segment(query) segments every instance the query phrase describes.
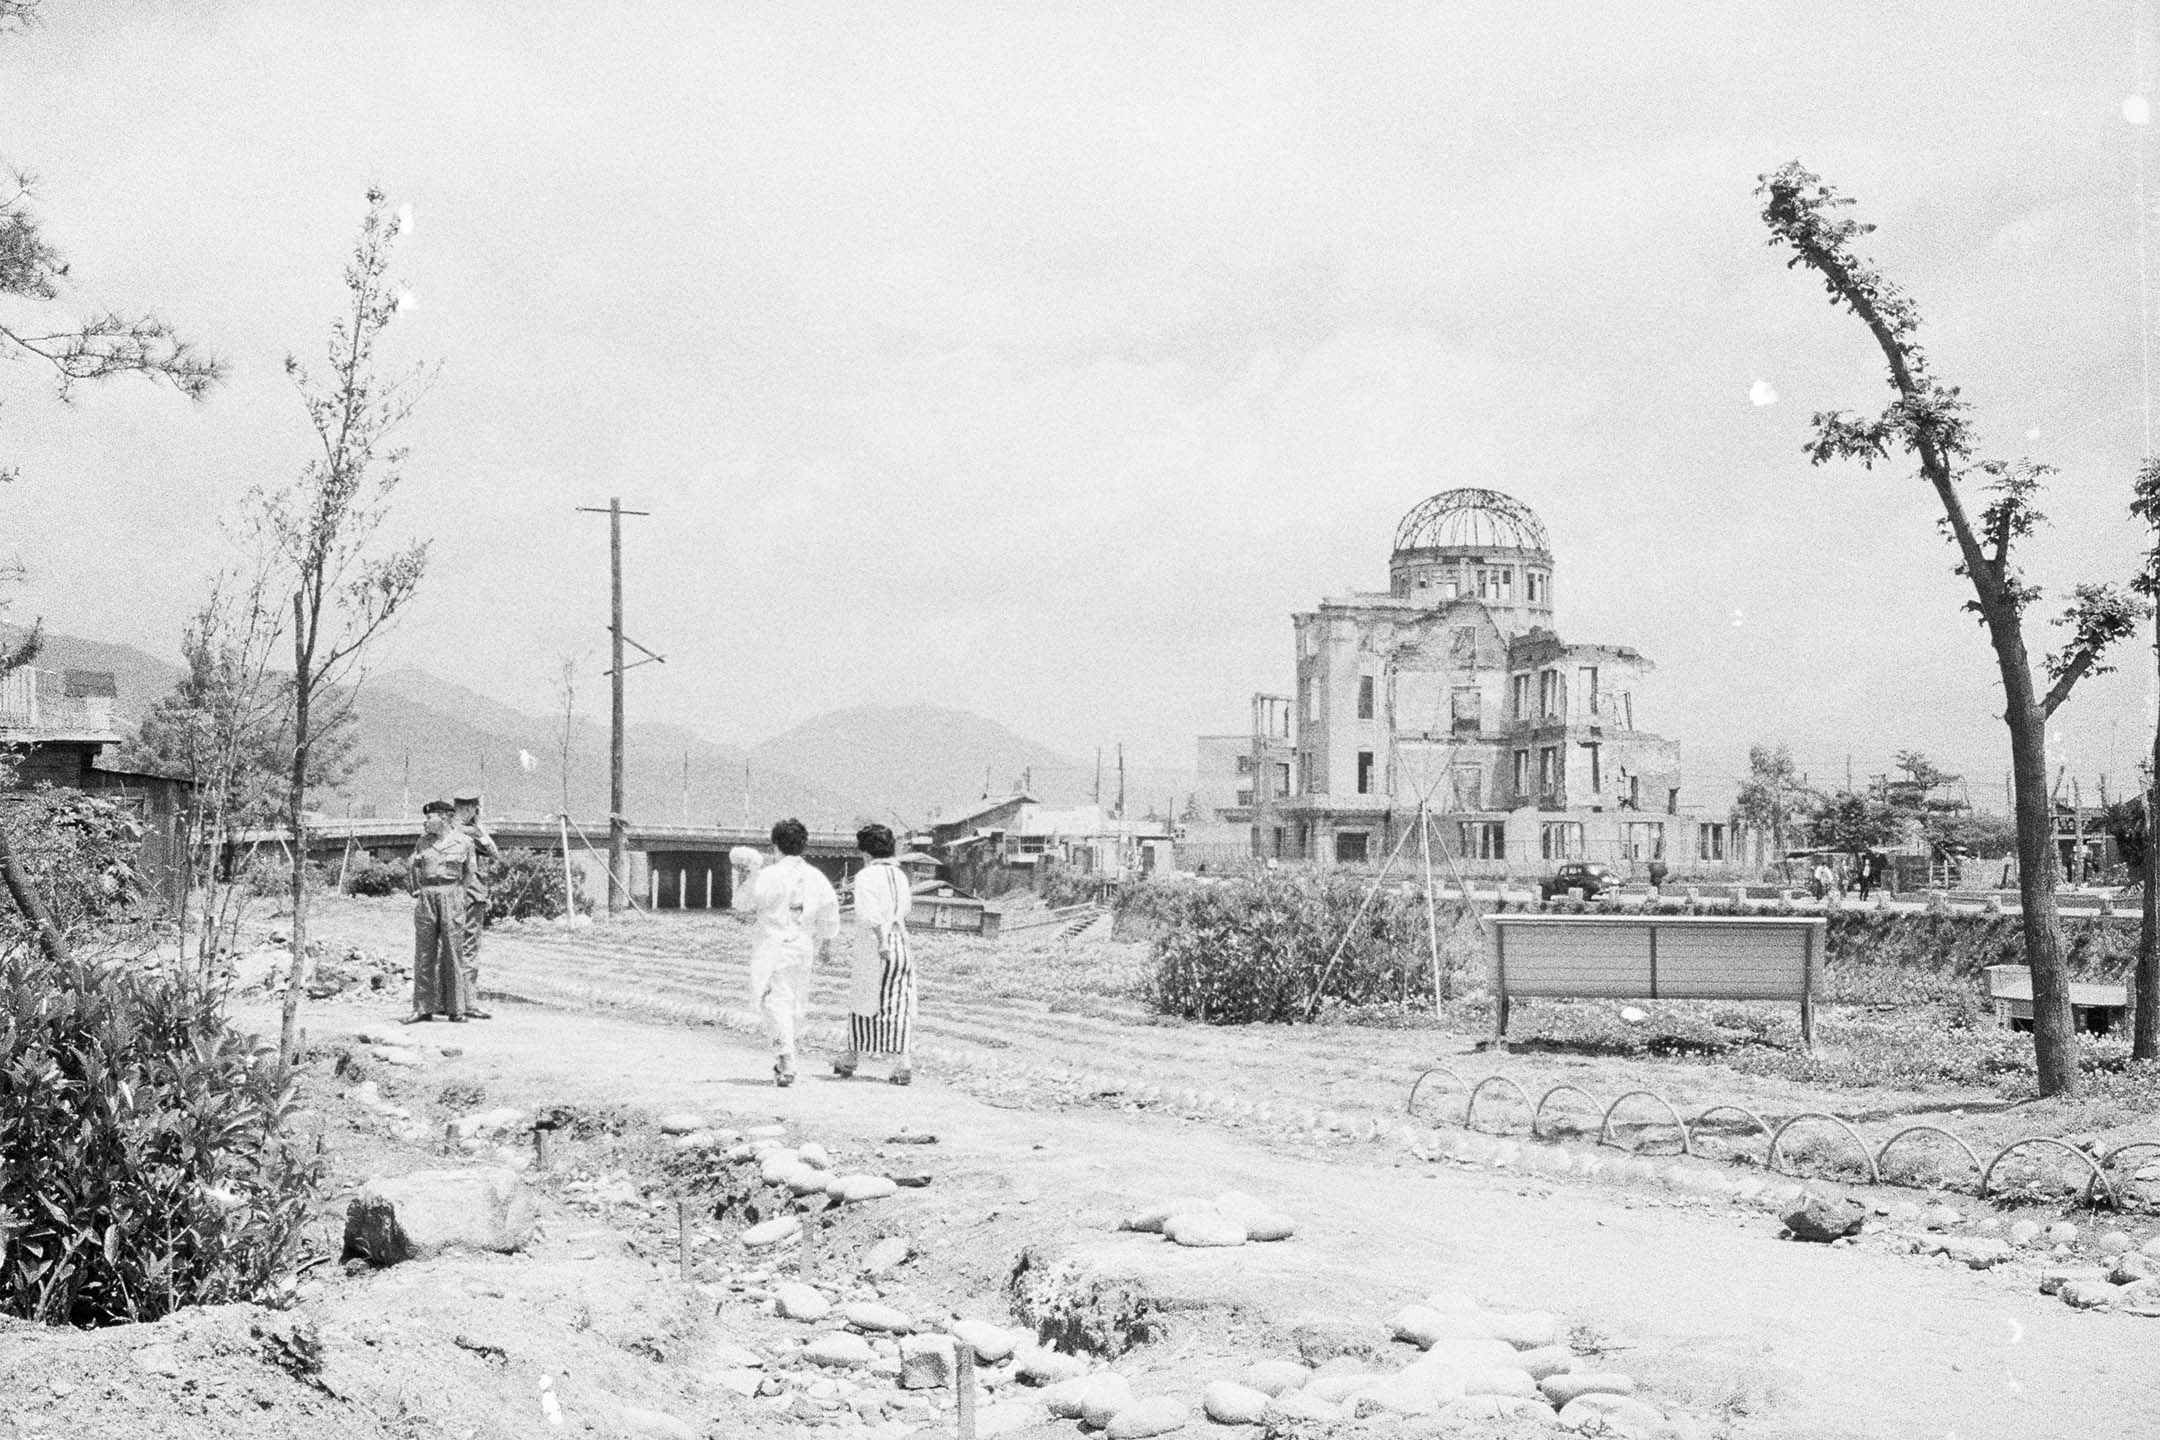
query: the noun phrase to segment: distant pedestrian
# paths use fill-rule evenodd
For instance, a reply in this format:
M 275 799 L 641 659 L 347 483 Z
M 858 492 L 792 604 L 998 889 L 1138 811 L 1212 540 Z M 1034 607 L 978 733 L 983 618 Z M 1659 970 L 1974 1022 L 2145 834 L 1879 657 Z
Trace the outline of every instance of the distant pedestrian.
M 854 913 L 860 932 L 851 955 L 848 1048 L 832 1067 L 842 1078 L 853 1075 L 864 1052 L 895 1056 L 889 1083 L 906 1086 L 912 1082 L 911 1045 L 918 990 L 905 922 L 912 906 L 910 880 L 894 859 L 895 839 L 889 827 L 873 823 L 860 828 L 855 841 L 867 863 L 854 879 Z
M 1859 899 L 1864 903 L 1869 899 L 1875 880 L 1874 866 L 1877 858 L 1873 852 L 1864 852 L 1856 857 L 1855 874 Z
M 828 951 L 840 927 L 837 897 L 829 881 L 802 858 L 808 839 L 806 826 L 793 817 L 774 824 L 770 838 L 780 857 L 760 871 L 751 888 L 756 921 L 750 964 L 752 1000 L 764 1018 L 773 1054 L 775 1083 L 784 1088 L 795 1080 L 796 1032 L 806 1003 L 814 960 Z
M 472 876 L 465 889 L 465 910 L 460 932 L 462 964 L 467 1004 L 466 1014 L 472 1019 L 490 1019 L 492 1013 L 479 1007 L 480 986 L 478 968 L 482 938 L 490 917 L 491 898 L 485 865 L 501 863 L 500 849 L 480 821 L 481 802 L 479 796 L 454 797 L 453 820 L 457 830 L 475 848 Z
M 437 799 L 423 806 L 424 837 L 408 858 L 408 877 L 415 901 L 414 920 L 413 1009 L 403 1024 L 427 1022 L 439 1014 L 458 1024 L 465 1020 L 468 1003 L 461 952 L 464 897 L 474 869 L 473 845 L 451 825 L 453 806 Z
M 1819 857 L 1813 871 L 1812 888 L 1815 898 L 1827 899 L 1835 885 L 1835 876 L 1826 859 Z

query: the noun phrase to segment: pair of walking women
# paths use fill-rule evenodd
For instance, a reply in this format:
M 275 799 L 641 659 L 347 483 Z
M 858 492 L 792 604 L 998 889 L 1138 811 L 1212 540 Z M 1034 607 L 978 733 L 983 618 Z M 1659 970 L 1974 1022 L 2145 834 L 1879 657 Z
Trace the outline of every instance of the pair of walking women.
M 775 1084 L 786 1088 L 796 1079 L 796 1034 L 807 1002 L 812 965 L 827 956 L 841 929 L 838 898 L 829 881 L 803 858 L 809 835 L 800 820 L 788 819 L 775 824 L 770 836 L 779 859 L 759 869 L 748 890 L 756 928 L 750 959 L 753 1001 L 764 1018 L 772 1049 Z M 853 1077 L 866 1055 L 890 1056 L 889 1082 L 904 1086 L 912 1081 L 911 1045 L 916 1006 L 916 979 L 905 926 L 912 899 L 908 879 L 894 859 L 895 839 L 890 828 L 875 823 L 860 828 L 855 841 L 866 862 L 853 881 L 857 935 L 849 956 L 849 1046 L 832 1064 L 836 1076 Z

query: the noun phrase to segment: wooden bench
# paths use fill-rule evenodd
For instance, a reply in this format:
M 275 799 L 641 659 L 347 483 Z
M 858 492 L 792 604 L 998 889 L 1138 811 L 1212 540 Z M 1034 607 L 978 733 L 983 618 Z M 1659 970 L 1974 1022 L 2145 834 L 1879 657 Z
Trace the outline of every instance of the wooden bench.
M 2107 1034 L 2119 1027 L 2132 1002 L 2130 985 L 2073 982 L 2069 986 L 2074 1028 L 2096 1034 Z M 2032 983 L 2029 967 L 2020 965 L 1985 966 L 1990 999 L 1997 1023 L 2007 1029 L 2029 1031 L 2033 1025 Z
M 1600 998 L 1785 1000 L 1799 1003 L 1803 1043 L 1812 1047 L 1814 983 L 1824 955 L 1826 924 L 1823 918 L 1775 916 L 1526 915 L 1487 916 L 1493 935 L 1493 986 L 1497 1004 L 1497 1034 L 1505 1036 L 1513 1000 L 1525 998 Z

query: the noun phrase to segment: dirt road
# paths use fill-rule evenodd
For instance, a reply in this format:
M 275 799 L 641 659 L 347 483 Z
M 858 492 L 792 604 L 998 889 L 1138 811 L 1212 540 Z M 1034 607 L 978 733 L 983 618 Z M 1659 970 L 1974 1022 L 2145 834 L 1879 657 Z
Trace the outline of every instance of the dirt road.
M 1732 1434 L 1757 1437 L 2041 1437 L 2072 1433 L 2160 1434 L 2149 1356 L 2160 1321 L 2078 1313 L 2035 1293 L 2031 1266 L 1980 1274 L 1870 1247 L 1834 1248 L 1779 1241 L 1764 1214 L 1417 1160 L 1398 1149 L 1087 1101 L 1064 1076 L 1114 1074 L 1147 1084 L 1330 1103 L 1330 1064 L 1358 1069 L 1346 1049 L 1399 1038 L 1362 1030 L 1229 1031 L 1147 1026 L 1132 1015 L 1079 1014 L 1050 993 L 1005 995 L 947 972 L 924 999 L 937 1047 L 913 1089 L 814 1077 L 780 1092 L 754 1039 L 710 1023 L 739 1009 L 739 976 L 710 931 L 647 922 L 574 933 L 500 931 L 490 937 L 484 986 L 508 996 L 492 1022 L 426 1032 L 465 1047 L 446 1073 L 469 1074 L 494 1093 L 548 1094 L 760 1121 L 780 1117 L 815 1132 L 872 1140 L 906 1124 L 937 1131 L 947 1161 L 998 1178 L 1030 1237 L 1055 1236 L 1104 1267 L 1132 1267 L 1174 1303 L 1246 1325 L 1282 1324 L 1314 1312 L 1377 1316 L 1435 1289 L 1464 1289 L 1494 1303 L 1551 1310 L 1609 1336 L 1614 1360 L 1668 1401 L 1734 1417 Z M 1238 1188 L 1271 1199 L 1303 1223 L 1295 1243 L 1219 1253 L 1135 1248 L 1108 1231 L 1122 1212 L 1154 1196 Z M 353 907 L 325 916 L 324 931 L 343 942 L 394 944 L 401 909 Z M 397 1012 L 387 1005 L 318 1007 L 309 1020 L 316 1037 L 380 1027 Z M 984 1255 L 984 1276 L 999 1274 L 1012 1255 Z

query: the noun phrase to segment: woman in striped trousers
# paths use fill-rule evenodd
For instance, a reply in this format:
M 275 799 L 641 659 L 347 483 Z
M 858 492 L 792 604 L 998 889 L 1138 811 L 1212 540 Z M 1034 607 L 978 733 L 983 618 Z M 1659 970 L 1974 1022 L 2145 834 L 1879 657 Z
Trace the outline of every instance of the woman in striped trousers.
M 894 860 L 895 840 L 890 828 L 874 823 L 860 828 L 856 841 L 867 862 L 854 879 L 853 898 L 855 916 L 861 932 L 850 959 L 849 1048 L 833 1065 L 836 1075 L 852 1076 L 864 1052 L 894 1056 L 890 1082 L 900 1086 L 912 1083 L 911 1048 L 916 1006 L 916 982 L 905 921 L 911 907 L 911 888 L 906 874 Z

